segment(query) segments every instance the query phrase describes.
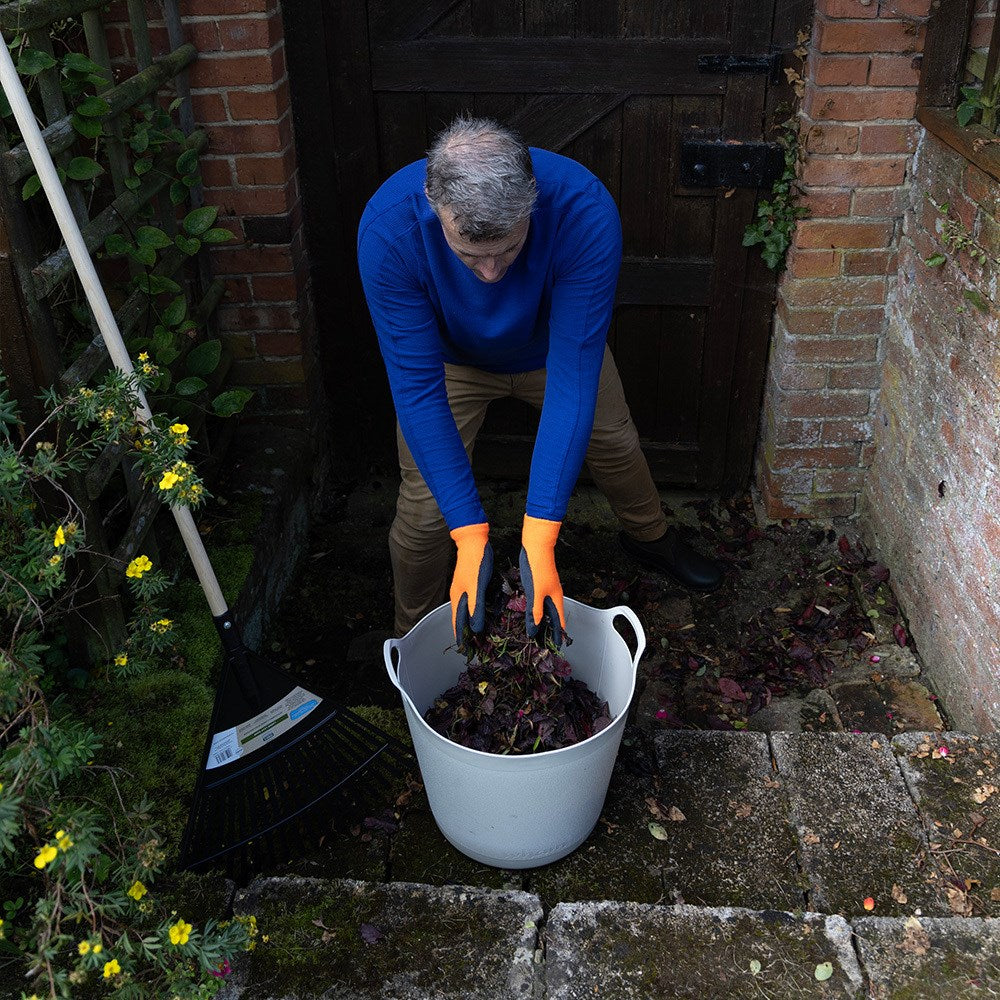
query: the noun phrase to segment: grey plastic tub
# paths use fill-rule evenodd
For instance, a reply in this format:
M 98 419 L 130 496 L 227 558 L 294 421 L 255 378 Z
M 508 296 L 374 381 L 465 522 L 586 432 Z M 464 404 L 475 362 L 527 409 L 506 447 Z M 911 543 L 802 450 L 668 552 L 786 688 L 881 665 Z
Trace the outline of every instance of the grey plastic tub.
M 572 673 L 608 702 L 612 721 L 606 729 L 573 746 L 530 755 L 496 755 L 465 748 L 437 734 L 422 718 L 436 697 L 454 685 L 467 663 L 454 647 L 450 603 L 431 611 L 401 639 L 388 639 L 384 646 L 385 663 L 392 683 L 399 688 L 432 814 L 443 835 L 461 852 L 486 865 L 514 869 L 537 867 L 565 857 L 586 839 L 600 816 L 635 686 L 637 665 L 645 646 L 645 635 L 637 616 L 626 606 L 601 611 L 571 599 L 565 599 L 566 629 L 574 642 L 563 650 L 572 667 Z M 612 624 L 618 617 L 626 618 L 635 632 L 637 649 L 633 655 Z

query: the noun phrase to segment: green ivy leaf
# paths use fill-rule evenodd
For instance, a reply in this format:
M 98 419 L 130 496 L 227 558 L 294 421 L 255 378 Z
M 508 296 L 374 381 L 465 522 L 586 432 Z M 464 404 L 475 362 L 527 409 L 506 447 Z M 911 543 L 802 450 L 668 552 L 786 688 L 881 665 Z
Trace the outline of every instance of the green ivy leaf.
M 133 284 L 147 294 L 153 296 L 168 292 L 175 294 L 180 293 L 181 289 L 177 282 L 162 275 L 151 275 L 143 274 L 133 279 Z
M 199 236 L 212 227 L 218 214 L 218 206 L 205 206 L 189 212 L 183 221 L 183 229 L 192 236 Z
M 99 97 L 93 96 L 83 101 L 75 108 L 75 112 L 82 116 L 90 118 L 100 117 L 106 115 L 110 110 L 110 106 L 107 101 Z
M 157 257 L 154 249 L 146 247 L 133 247 L 128 251 L 131 257 L 144 265 L 150 267 L 155 265 Z
M 104 241 L 105 250 L 110 257 L 121 257 L 128 253 L 132 248 L 132 243 L 119 233 L 111 233 Z
M 198 253 L 201 247 L 201 241 L 196 238 L 189 238 L 179 233 L 174 240 L 177 247 L 184 253 L 189 256 L 193 256 Z
M 188 354 L 186 361 L 187 370 L 194 375 L 207 375 L 214 371 L 217 367 L 221 358 L 221 340 L 213 339 L 198 345 Z
M 189 149 L 182 153 L 178 158 L 175 165 L 176 169 L 179 174 L 185 175 L 190 173 L 197 169 L 198 165 L 198 152 L 194 149 Z
M 138 154 L 144 153 L 149 147 L 150 140 L 148 132 L 143 128 L 138 128 L 129 140 L 129 144 L 133 151 Z
M 195 376 L 190 376 L 179 381 L 176 385 L 176 389 L 177 393 L 183 396 L 192 396 L 207 388 L 207 382 L 200 378 Z
M 180 352 L 176 347 L 166 347 L 156 352 L 155 356 L 157 365 L 164 367 L 169 366 L 179 356 Z
M 76 52 L 68 52 L 62 58 L 63 65 L 66 69 L 83 74 L 92 74 L 101 75 L 106 71 L 82 53 Z
M 103 134 L 103 126 L 101 121 L 96 119 L 87 118 L 74 114 L 72 117 L 72 126 L 77 133 L 87 138 L 96 138 Z
M 188 196 L 187 188 L 181 181 L 177 180 L 171 183 L 169 190 L 169 195 L 172 205 L 176 206 L 184 202 Z
M 234 234 L 226 228 L 211 228 L 201 235 L 201 242 L 208 244 L 218 244 L 228 242 L 234 239 Z
M 140 178 L 133 176 L 128 176 L 123 179 L 123 183 L 126 188 L 131 191 L 135 191 L 138 190 L 142 183 Z
M 978 102 L 975 103 L 967 101 L 960 104 L 956 111 L 956 117 L 959 124 L 963 127 L 969 125 L 979 108 Z
M 153 165 L 151 158 L 144 158 L 136 161 L 133 168 L 136 175 L 139 176 L 143 176 L 151 170 Z
M 21 196 L 23 201 L 26 201 L 35 195 L 41 188 L 41 181 L 36 173 L 26 180 L 22 188 Z
M 179 325 L 185 318 L 187 310 L 187 304 L 185 296 L 181 295 L 172 300 L 170 304 L 165 308 L 162 314 L 162 321 L 168 327 L 174 327 Z
M 930 267 L 938 267 L 945 263 L 947 259 L 946 255 L 938 253 L 930 256 L 925 259 L 925 264 Z
M 169 347 L 173 346 L 174 338 L 173 333 L 163 325 L 158 325 L 154 328 L 152 343 L 154 350 L 161 351 Z
M 34 76 L 46 70 L 53 68 L 57 64 L 55 59 L 47 53 L 33 48 L 25 48 L 21 53 L 17 63 L 17 71 L 23 75 Z
M 229 417 L 241 412 L 254 394 L 253 391 L 243 388 L 237 388 L 222 393 L 215 397 L 212 403 L 213 410 L 219 417 Z
M 0 88 L 0 117 L 4 118 L 9 117 L 13 113 L 5 93 Z
M 67 176 L 74 180 L 81 181 L 89 180 L 104 173 L 104 169 L 97 161 L 90 157 L 84 156 L 79 156 L 71 159 L 66 168 Z
M 171 246 L 173 242 L 169 236 L 162 230 L 154 226 L 142 226 L 136 232 L 136 242 L 140 247 L 155 250 L 159 250 Z
M 831 962 L 827 961 L 822 963 L 817 964 L 814 971 L 814 976 L 816 980 L 822 982 L 831 978 L 834 970 Z

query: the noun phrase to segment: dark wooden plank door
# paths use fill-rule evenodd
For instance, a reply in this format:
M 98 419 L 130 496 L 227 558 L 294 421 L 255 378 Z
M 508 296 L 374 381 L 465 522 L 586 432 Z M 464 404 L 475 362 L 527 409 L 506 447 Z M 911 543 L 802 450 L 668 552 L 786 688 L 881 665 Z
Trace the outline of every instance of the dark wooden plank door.
M 699 55 L 760 55 L 793 47 L 798 18 L 805 22 L 809 4 L 800 0 L 658 0 L 426 0 L 418 5 L 385 0 L 349 5 L 321 0 L 326 76 L 321 81 L 316 38 L 311 61 L 290 51 L 290 73 L 299 109 L 306 100 L 315 130 L 318 94 L 327 100 L 332 123 L 319 128 L 334 143 L 333 155 L 299 139 L 305 210 L 323 258 L 312 263 L 321 297 L 334 287 L 350 301 L 349 311 L 332 303 L 320 313 L 331 391 L 347 370 L 355 388 L 368 383 L 367 412 L 391 407 L 384 380 L 371 374 L 379 367 L 353 264 L 353 237 L 366 199 L 391 172 L 423 155 L 435 133 L 461 111 L 490 115 L 518 126 L 529 143 L 576 158 L 603 180 L 620 206 L 624 233 L 624 258 L 610 339 L 643 444 L 657 480 L 702 489 L 734 489 L 746 483 L 751 468 L 771 319 L 774 279 L 741 242 L 759 193 L 753 188 L 685 188 L 679 180 L 680 146 L 687 139 L 767 140 L 777 101 L 789 96 L 764 73 L 731 75 L 699 71 Z M 493 407 L 477 451 L 477 467 L 521 475 L 530 458 L 535 417 L 513 404 Z M 308 2 L 288 17 L 304 19 Z M 335 165 L 336 185 L 329 185 L 331 160 Z

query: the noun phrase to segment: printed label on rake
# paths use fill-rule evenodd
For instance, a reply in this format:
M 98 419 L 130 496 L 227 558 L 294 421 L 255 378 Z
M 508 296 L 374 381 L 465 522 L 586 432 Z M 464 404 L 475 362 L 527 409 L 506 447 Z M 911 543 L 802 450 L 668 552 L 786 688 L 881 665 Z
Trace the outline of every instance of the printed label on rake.
M 321 703 L 322 699 L 298 686 L 281 700 L 251 719 L 237 726 L 213 735 L 206 770 L 225 765 L 254 752 L 299 722 Z

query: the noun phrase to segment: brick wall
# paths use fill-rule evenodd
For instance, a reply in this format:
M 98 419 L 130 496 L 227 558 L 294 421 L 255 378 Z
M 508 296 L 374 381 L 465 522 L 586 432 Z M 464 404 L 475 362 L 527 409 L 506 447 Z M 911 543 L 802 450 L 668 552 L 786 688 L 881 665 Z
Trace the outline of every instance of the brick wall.
M 805 155 L 802 180 L 809 217 L 799 224 L 779 291 L 755 477 L 770 517 L 817 517 L 852 516 L 874 452 L 872 419 L 880 385 L 886 302 L 896 282 L 898 240 L 910 162 L 921 129 L 914 121 L 919 56 L 931 0 L 817 0 L 802 106 L 802 139 Z
M 237 236 L 231 244 L 210 248 L 213 275 L 226 279 L 227 293 L 217 315 L 218 330 L 234 357 L 231 382 L 257 390 L 249 413 L 266 414 L 271 422 L 294 424 L 317 420 L 320 381 L 315 354 L 315 324 L 311 305 L 282 23 L 278 0 L 180 0 L 185 37 L 199 48 L 199 56 L 189 71 L 195 122 L 209 134 L 209 148 L 202 161 L 205 203 L 220 206 L 219 223 Z M 123 4 L 117 3 L 109 13 L 109 46 L 113 59 L 127 64 L 135 59 Z M 154 56 L 169 51 L 167 35 L 158 6 L 148 6 Z
M 1000 321 L 996 302 L 985 313 L 964 293 L 979 293 L 985 302 L 996 296 L 1000 254 L 1000 184 L 929 134 L 918 145 L 900 245 L 899 281 L 888 311 L 882 388 L 875 421 L 875 452 L 861 501 L 861 526 L 891 568 L 892 578 L 924 662 L 955 724 L 972 729 L 1000 729 L 1000 400 Z M 941 244 L 941 233 L 947 218 L 958 221 L 991 259 L 985 267 Z M 941 252 L 949 258 L 942 266 L 930 267 L 924 261 Z

